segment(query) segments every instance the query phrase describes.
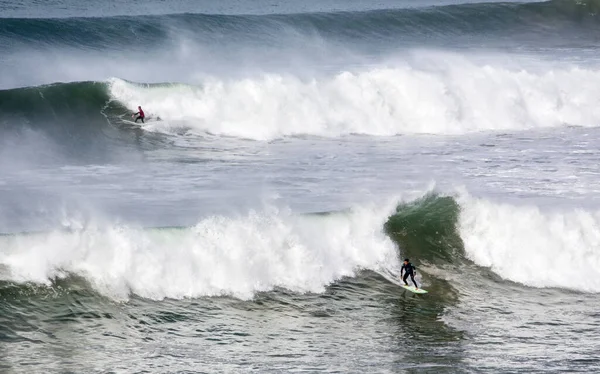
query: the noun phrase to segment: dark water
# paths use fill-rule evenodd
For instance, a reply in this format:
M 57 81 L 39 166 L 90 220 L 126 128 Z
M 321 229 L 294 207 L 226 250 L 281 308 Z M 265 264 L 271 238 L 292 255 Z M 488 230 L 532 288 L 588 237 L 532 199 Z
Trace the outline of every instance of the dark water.
M 595 372 L 599 370 L 600 206 L 597 202 L 599 175 L 600 26 L 598 1 L 496 2 L 448 1 L 198 2 L 182 1 L 0 2 L 0 373 L 268 372 L 515 372 Z M 417 267 L 417 281 L 430 293 L 416 296 L 397 285 L 401 262 L 407 256 Z M 148 114 L 144 124 L 131 123 L 131 113 L 140 104 Z
M 207 14 L 199 11 L 180 13 L 176 9 L 166 14 L 131 17 L 123 15 L 114 16 L 54 18 L 3 18 L 0 30 L 2 47 L 13 48 L 28 46 L 53 47 L 64 45 L 73 48 L 96 49 L 128 49 L 136 45 L 136 52 L 152 46 L 172 43 L 174 38 L 181 35 L 207 43 L 219 38 L 227 39 L 227 43 L 254 44 L 282 44 L 295 36 L 316 34 L 326 39 L 353 42 L 397 43 L 402 42 L 468 42 L 472 39 L 483 43 L 498 39 L 511 39 L 514 43 L 534 42 L 537 46 L 561 43 L 566 46 L 583 45 L 597 42 L 598 23 L 595 17 L 599 9 L 596 2 L 578 2 L 557 0 L 540 3 L 493 3 L 463 4 L 397 9 L 332 10 L 295 13 L 249 15 L 237 14 Z

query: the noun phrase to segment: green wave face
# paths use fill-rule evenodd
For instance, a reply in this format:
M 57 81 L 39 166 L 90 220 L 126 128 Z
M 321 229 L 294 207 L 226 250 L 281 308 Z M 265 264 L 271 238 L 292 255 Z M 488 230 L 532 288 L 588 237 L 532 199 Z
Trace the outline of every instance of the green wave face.
M 24 120 L 35 127 L 42 122 L 50 120 L 60 120 L 64 121 L 76 119 L 88 124 L 90 120 L 98 120 L 101 116 L 100 110 L 108 103 L 109 99 L 105 83 L 87 82 L 78 82 L 74 83 L 60 83 L 44 86 L 12 89 L 0 91 L 0 114 L 3 126 L 15 125 Z M 10 122 L 6 118 L 11 118 L 14 120 Z
M 75 82 L 73 83 L 59 83 L 43 86 L 0 90 L 0 131 L 2 138 L 0 145 L 4 144 L 6 151 L 14 157 L 23 154 L 30 156 L 38 162 L 44 159 L 44 152 L 59 158 L 65 157 L 72 161 L 95 162 L 105 161 L 113 155 L 122 151 L 123 146 L 127 147 L 132 145 L 144 147 L 145 143 L 140 141 L 140 134 L 136 133 L 131 127 L 123 126 L 122 118 L 128 117 L 132 110 L 113 100 L 109 96 L 106 82 Z
M 429 194 L 415 201 L 399 204 L 396 213 L 389 218 L 385 225 L 386 232 L 397 244 L 408 258 L 417 258 L 421 261 L 425 261 L 433 263 L 454 264 L 464 259 L 464 247 L 457 228 L 460 210 L 458 203 L 452 197 Z

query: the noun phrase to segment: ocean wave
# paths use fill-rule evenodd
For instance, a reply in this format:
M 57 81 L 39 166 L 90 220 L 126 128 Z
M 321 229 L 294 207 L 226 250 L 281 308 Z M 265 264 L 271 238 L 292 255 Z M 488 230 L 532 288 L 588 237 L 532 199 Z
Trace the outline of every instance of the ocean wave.
M 324 38 L 377 39 L 402 40 L 415 38 L 422 40 L 434 37 L 442 39 L 464 35 L 478 36 L 495 34 L 517 38 L 539 35 L 549 35 L 562 40 L 571 40 L 575 34 L 578 38 L 596 40 L 599 25 L 596 15 L 600 6 L 598 1 L 553 0 L 541 3 L 492 3 L 464 4 L 434 7 L 352 12 L 308 13 L 271 15 L 238 15 L 182 14 L 137 17 L 71 18 L 48 19 L 22 18 L 0 18 L 0 47 L 11 48 L 19 43 L 46 46 L 64 44 L 70 47 L 121 48 L 131 50 L 133 46 L 154 46 L 166 40 L 182 35 L 208 42 L 225 38 L 230 41 L 242 40 L 246 43 L 258 40 L 257 45 L 295 37 L 299 33 L 309 35 L 317 34 Z
M 587 292 L 600 292 L 600 250 L 598 246 L 600 242 L 600 211 L 590 211 L 583 209 L 571 209 L 564 211 L 545 211 L 535 206 L 515 206 L 467 196 L 461 200 L 461 216 L 459 224 L 459 232 L 464 244 L 466 256 L 480 266 L 488 267 L 502 278 L 534 287 L 555 287 Z
M 595 109 L 600 93 L 600 72 L 593 69 L 544 67 L 534 70 L 475 64 L 462 57 L 435 53 L 421 60 L 416 67 L 408 63 L 400 63 L 393 67 L 371 67 L 356 71 L 344 71 L 334 75 L 304 79 L 292 75 L 270 74 L 243 79 L 208 79 L 199 85 L 167 83 L 163 84 L 139 84 L 116 78 L 100 83 L 88 82 L 62 84 L 0 91 L 0 131 L 15 131 L 24 127 L 37 129 L 53 135 L 59 142 L 68 140 L 131 137 L 131 125 L 125 121 L 139 104 L 154 121 L 142 128 L 155 133 L 181 133 L 210 134 L 258 140 L 269 140 L 290 136 L 307 135 L 334 137 L 356 134 L 387 136 L 402 134 L 464 134 L 483 131 L 512 131 L 569 126 L 594 127 L 600 125 L 600 113 Z
M 447 269 L 452 272 L 459 272 L 462 267 L 474 264 L 495 274 L 497 278 L 519 283 L 529 287 L 570 289 L 582 292 L 600 293 L 600 251 L 598 247 L 600 240 L 600 211 L 579 208 L 543 209 L 534 205 L 516 205 L 472 196 L 463 191 L 453 197 L 429 194 L 420 199 L 398 205 L 396 213 L 386 222 L 386 231 L 406 255 L 421 262 Z M 466 277 L 481 276 L 468 271 Z M 443 272 L 437 271 L 436 275 L 444 277 Z
M 327 285 L 344 276 L 353 276 L 359 269 L 373 269 L 397 263 L 394 245 L 383 233 L 382 226 L 387 216 L 384 209 L 376 207 L 358 207 L 352 211 L 319 215 L 295 216 L 283 210 L 271 209 L 238 217 L 215 216 L 204 219 L 192 228 L 155 229 L 143 230 L 119 226 L 104 228 L 90 227 L 72 232 L 59 231 L 50 233 L 0 237 L 0 264 L 6 268 L 0 275 L 1 280 L 45 284 L 73 275 L 87 279 L 96 291 L 113 298 L 123 299 L 132 294 L 152 299 L 195 297 L 229 295 L 244 299 L 252 298 L 255 293 L 281 287 L 297 292 L 322 292 Z
M 434 56 L 429 63 L 431 68 L 416 68 L 408 65 L 392 68 L 374 68 L 357 72 L 346 71 L 330 77 L 306 80 L 292 76 L 272 74 L 257 78 L 231 81 L 219 80 L 207 81 L 202 86 L 174 85 L 145 86 L 114 79 L 109 83 L 110 96 L 127 107 L 141 105 L 168 124 L 174 121 L 198 133 L 207 133 L 263 140 L 304 134 L 331 137 L 352 134 L 387 136 L 402 134 L 462 134 L 481 131 L 508 131 L 566 126 L 597 126 L 600 122 L 600 114 L 595 108 L 600 92 L 600 71 L 576 68 L 539 71 L 515 70 L 487 65 L 479 66 L 464 59 L 447 55 Z
M 495 279 L 517 282 L 529 287 L 554 287 L 595 293 L 600 292 L 600 252 L 597 247 L 600 237 L 600 212 L 581 209 L 545 211 L 535 206 L 517 206 L 459 193 L 456 197 L 439 195 L 430 192 L 420 198 L 399 203 L 394 211 L 392 204 L 358 206 L 343 212 L 297 215 L 285 210 L 270 208 L 236 217 L 215 216 L 206 218 L 193 227 L 149 229 L 110 225 L 105 227 L 88 224 L 68 231 L 0 236 L 0 281 L 51 285 L 65 278 L 85 279 L 95 291 L 115 299 L 126 299 L 132 294 L 151 299 L 206 297 L 227 295 L 250 300 L 256 293 L 281 288 L 297 292 L 323 292 L 328 285 L 342 278 L 355 276 L 359 270 L 370 270 L 392 276 L 399 272 L 400 258 L 408 256 L 419 268 L 419 281 L 433 286 L 457 272 L 476 278 L 488 271 L 496 274 Z M 471 271 L 475 264 L 483 271 Z

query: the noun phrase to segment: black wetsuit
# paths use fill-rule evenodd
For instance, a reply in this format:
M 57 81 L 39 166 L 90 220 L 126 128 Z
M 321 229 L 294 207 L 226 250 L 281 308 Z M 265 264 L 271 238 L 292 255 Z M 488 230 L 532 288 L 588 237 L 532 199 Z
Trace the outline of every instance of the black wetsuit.
M 407 279 L 410 274 L 411 279 L 415 286 L 415 288 L 419 288 L 414 278 L 414 275 L 416 268 L 410 263 L 406 264 L 403 264 L 401 270 L 401 275 L 403 271 L 405 272 L 403 278 L 404 284 L 408 286 Z

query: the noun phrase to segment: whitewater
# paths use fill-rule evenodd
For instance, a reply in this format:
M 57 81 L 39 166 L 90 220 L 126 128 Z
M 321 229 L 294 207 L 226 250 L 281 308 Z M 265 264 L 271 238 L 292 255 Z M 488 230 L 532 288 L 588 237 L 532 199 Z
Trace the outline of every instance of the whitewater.
M 116 78 L 108 81 L 110 96 L 130 108 L 143 101 L 151 110 L 150 114 L 165 120 L 167 129 L 172 124 L 188 127 L 196 132 L 235 136 L 258 140 L 268 140 L 284 136 L 302 135 L 337 136 L 348 134 L 364 134 L 386 136 L 401 134 L 457 134 L 487 130 L 511 130 L 575 125 L 580 126 L 594 126 L 599 122 L 600 112 L 595 104 L 600 94 L 600 71 L 576 68 L 551 70 L 538 73 L 522 69 L 512 70 L 485 65 L 479 66 L 451 55 L 442 55 L 432 59 L 437 65 L 430 70 L 408 66 L 393 68 L 375 68 L 358 72 L 343 72 L 331 77 L 305 81 L 293 76 L 272 75 L 237 81 L 210 80 L 199 86 L 176 84 L 148 86 L 129 83 Z
M 0 352 L 0 373 L 203 372 L 427 372 L 476 373 L 597 372 L 600 324 L 597 308 L 600 294 L 600 149 L 600 78 L 598 2 L 562 0 L 513 2 L 437 1 L 345 1 L 268 2 L 140 1 L 133 4 L 62 0 L 50 3 L 0 3 Z M 430 293 L 419 296 L 399 287 L 401 266 L 406 257 L 417 267 L 416 281 Z M 131 122 L 136 107 L 142 106 L 147 116 L 144 124 Z
M 51 285 L 55 279 L 76 275 L 88 280 L 98 292 L 116 300 L 126 300 L 133 294 L 156 300 L 230 295 L 242 299 L 251 299 L 257 293 L 280 287 L 296 292 L 323 292 L 326 286 L 341 278 L 355 276 L 357 271 L 367 269 L 384 273 L 397 272 L 400 266 L 393 242 L 384 234 L 383 225 L 394 209 L 368 206 L 324 215 L 291 216 L 288 210 L 268 209 L 232 219 L 222 216 L 209 217 L 188 228 L 141 229 L 121 225 L 104 227 L 89 223 L 84 227 L 47 233 L 2 237 L 2 278 L 6 280 Z M 463 195 L 456 198 L 461 204 L 457 232 L 464 241 L 464 257 L 506 279 L 534 287 L 556 287 L 600 293 L 600 284 L 596 281 L 600 275 L 600 211 L 571 210 L 562 212 L 544 211 L 532 206 L 516 206 Z M 565 261 L 578 272 L 568 276 L 568 284 L 561 278 Z
M 117 299 L 126 299 L 132 294 L 152 299 L 195 297 L 229 295 L 244 299 L 251 299 L 255 293 L 281 287 L 297 292 L 323 292 L 325 286 L 340 278 L 354 275 L 359 268 L 398 267 L 393 245 L 380 230 L 387 215 L 372 212 L 373 208 L 359 208 L 356 212 L 332 213 L 326 217 L 312 216 L 295 217 L 275 209 L 263 213 L 253 212 L 244 217 L 230 218 L 219 216 L 207 218 L 190 228 L 142 230 L 120 226 L 104 228 L 88 227 L 75 231 L 60 231 L 47 234 L 34 234 L 18 238 L 2 237 L 3 246 L 6 250 L 2 262 L 10 271 L 6 276 L 10 280 L 48 284 L 55 278 L 72 274 L 81 276 L 91 281 L 99 291 Z

